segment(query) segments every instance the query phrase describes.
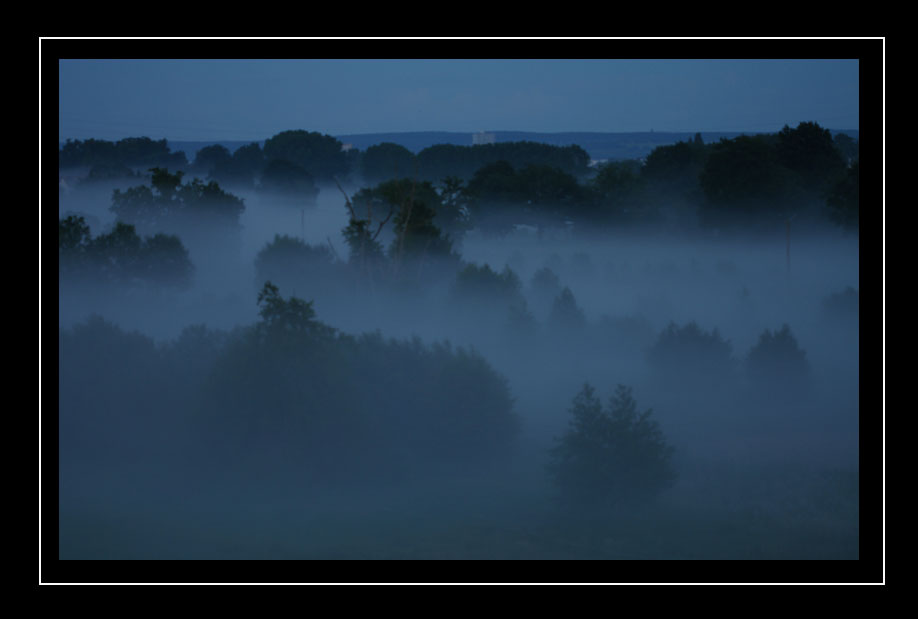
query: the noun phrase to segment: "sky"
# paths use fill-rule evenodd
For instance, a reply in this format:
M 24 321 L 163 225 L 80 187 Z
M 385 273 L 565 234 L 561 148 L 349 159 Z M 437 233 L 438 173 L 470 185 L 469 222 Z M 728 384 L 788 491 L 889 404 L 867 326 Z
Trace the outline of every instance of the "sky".
M 436 131 L 628 132 L 651 131 L 685 132 L 708 131 L 777 132 L 784 126 L 812 120 L 829 129 L 859 129 L 859 60 L 759 60 L 465 59 L 315 59 L 311 60 L 251 59 L 59 59 L 59 140 L 96 138 L 114 141 L 126 137 L 180 140 L 264 140 L 284 130 L 302 129 L 333 135 L 391 132 Z

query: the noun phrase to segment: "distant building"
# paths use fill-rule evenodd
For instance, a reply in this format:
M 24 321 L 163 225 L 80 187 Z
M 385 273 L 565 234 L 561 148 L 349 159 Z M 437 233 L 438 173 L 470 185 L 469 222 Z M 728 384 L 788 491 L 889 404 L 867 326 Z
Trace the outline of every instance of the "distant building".
M 490 133 L 482 131 L 477 133 L 473 134 L 472 139 L 473 145 L 491 144 L 496 142 L 496 137 L 494 133 Z
M 350 150 L 354 147 L 352 143 L 343 143 L 341 147 L 341 151 L 346 152 Z

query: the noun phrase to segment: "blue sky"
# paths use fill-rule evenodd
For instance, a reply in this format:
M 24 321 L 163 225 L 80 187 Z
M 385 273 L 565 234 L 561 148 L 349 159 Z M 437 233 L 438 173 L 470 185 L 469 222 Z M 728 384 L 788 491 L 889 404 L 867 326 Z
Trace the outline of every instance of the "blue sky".
M 59 61 L 59 139 L 116 139 L 141 136 L 174 140 L 263 140 L 283 130 L 302 129 L 335 135 L 376 132 L 509 130 L 542 132 L 721 131 L 771 132 L 809 120 L 831 129 L 859 129 L 859 67 L 857 60 L 614 60 L 592 59 L 524 60 L 381 60 L 180 60 L 89 60 L 63 59 Z

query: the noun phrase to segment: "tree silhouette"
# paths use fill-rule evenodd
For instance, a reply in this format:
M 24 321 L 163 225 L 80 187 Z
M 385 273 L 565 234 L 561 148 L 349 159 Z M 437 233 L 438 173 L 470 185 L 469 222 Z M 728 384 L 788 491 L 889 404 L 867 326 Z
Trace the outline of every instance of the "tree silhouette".
M 569 428 L 552 451 L 549 471 L 564 500 L 583 505 L 606 507 L 651 499 L 674 482 L 676 475 L 672 463 L 673 447 L 667 444 L 657 422 L 651 419 L 652 409 L 639 413 L 630 388 L 619 384 L 610 400 L 608 409 L 604 410 L 592 386 L 586 383 L 575 398 L 569 411 L 572 416 Z

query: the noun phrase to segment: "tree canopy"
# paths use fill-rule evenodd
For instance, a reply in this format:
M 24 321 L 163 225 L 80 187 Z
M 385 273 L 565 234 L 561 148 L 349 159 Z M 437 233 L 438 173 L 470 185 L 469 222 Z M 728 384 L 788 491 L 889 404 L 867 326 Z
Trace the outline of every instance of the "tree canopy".
M 177 220 L 198 219 L 222 221 L 237 225 L 244 206 L 243 200 L 225 191 L 214 181 L 206 183 L 196 178 L 190 183 L 182 184 L 183 172 L 170 173 L 166 168 L 152 168 L 151 187 L 143 185 L 124 190 L 114 189 L 111 209 L 121 221 L 134 225 L 145 231 L 157 231 L 172 227 Z
M 187 165 L 185 153 L 181 151 L 172 153 L 165 139 L 155 141 L 147 137 L 131 137 L 114 142 L 93 139 L 85 140 L 67 140 L 59 152 L 59 168 L 100 165 L 121 165 L 129 167 L 148 167 L 153 166 L 176 167 Z
M 70 216 L 59 221 L 59 267 L 62 278 L 76 280 L 85 280 L 109 284 L 121 284 L 141 282 L 173 287 L 184 288 L 190 284 L 194 269 L 187 250 L 177 236 L 159 233 L 149 237 L 142 238 L 137 234 L 133 225 L 117 222 L 111 231 L 93 238 L 88 225 L 82 217 Z
M 265 160 L 269 162 L 273 160 L 282 160 L 298 166 L 321 182 L 332 181 L 335 177 L 344 176 L 349 172 L 348 158 L 342 149 L 342 143 L 334 137 L 316 132 L 301 130 L 282 131 L 266 140 L 263 149 Z

